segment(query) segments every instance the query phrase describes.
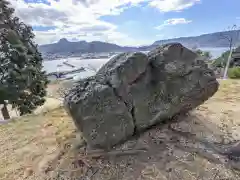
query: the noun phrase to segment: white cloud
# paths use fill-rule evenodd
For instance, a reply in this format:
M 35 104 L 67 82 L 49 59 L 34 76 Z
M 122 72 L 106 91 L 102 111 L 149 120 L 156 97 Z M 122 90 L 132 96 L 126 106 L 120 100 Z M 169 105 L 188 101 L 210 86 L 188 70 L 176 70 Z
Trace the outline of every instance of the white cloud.
M 163 12 L 180 10 L 191 6 L 196 2 L 201 0 L 57 0 L 45 0 L 31 1 L 27 3 L 23 0 L 9 0 L 16 11 L 16 15 L 21 18 L 24 22 L 33 26 L 50 27 L 55 27 L 55 29 L 46 31 L 35 31 L 36 37 L 36 42 L 40 44 L 51 43 L 57 41 L 61 38 L 65 37 L 69 39 L 93 41 L 91 40 L 98 40 L 116 43 L 122 45 L 135 45 L 151 43 L 151 41 L 141 40 L 135 40 L 130 37 L 129 36 L 118 31 L 117 25 L 101 20 L 100 17 L 108 15 L 118 15 L 126 9 L 139 5 L 144 2 L 147 3 L 153 7 L 158 9 Z
M 60 39 L 64 37 L 71 39 L 88 40 L 86 41 L 98 40 L 110 42 L 116 42 L 123 45 L 129 44 L 130 45 L 136 45 L 142 43 L 141 41 L 137 42 L 136 40 L 134 41 L 128 36 L 117 31 L 117 25 L 112 24 L 98 19 L 105 15 L 117 15 L 126 9 L 132 6 L 138 5 L 139 3 L 149 1 L 147 0 L 57 0 L 59 1 L 51 0 L 44 0 L 49 4 L 44 4 L 41 0 L 37 3 L 33 1 L 29 3 L 24 2 L 24 0 L 9 0 L 12 4 L 16 11 L 16 15 L 21 18 L 24 22 L 33 26 L 49 27 L 51 26 L 56 27 L 55 29 L 46 31 L 35 31 L 36 37 L 36 42 L 40 44 L 51 43 Z
M 181 24 L 187 24 L 192 22 L 191 20 L 187 20 L 184 18 L 173 18 L 171 19 L 166 20 L 162 23 L 164 24 L 158 25 L 160 26 L 154 27 L 159 30 L 160 30 L 167 26 L 169 26 Z
M 182 9 L 186 9 L 196 4 L 197 3 L 198 3 L 202 0 L 154 0 L 150 2 L 150 6 L 158 8 L 161 12 L 179 11 L 184 10 Z

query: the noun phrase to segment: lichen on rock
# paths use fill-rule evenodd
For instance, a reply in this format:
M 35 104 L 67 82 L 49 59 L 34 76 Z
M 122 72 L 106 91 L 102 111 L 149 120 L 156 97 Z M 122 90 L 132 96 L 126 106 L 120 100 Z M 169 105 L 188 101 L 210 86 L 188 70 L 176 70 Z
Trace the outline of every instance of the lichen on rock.
M 125 141 L 136 133 L 139 133 L 147 128 L 166 120 L 170 119 L 177 114 L 184 113 L 195 108 L 201 104 L 214 94 L 218 89 L 218 83 L 214 74 L 203 61 L 199 60 L 196 54 L 178 43 L 162 45 L 146 54 L 140 52 L 128 53 L 122 53 L 109 60 L 96 74 L 95 76 L 81 80 L 69 92 L 66 96 L 64 104 L 67 110 L 72 117 L 77 127 L 83 134 L 88 143 L 91 147 L 104 148 L 110 148 L 115 145 Z

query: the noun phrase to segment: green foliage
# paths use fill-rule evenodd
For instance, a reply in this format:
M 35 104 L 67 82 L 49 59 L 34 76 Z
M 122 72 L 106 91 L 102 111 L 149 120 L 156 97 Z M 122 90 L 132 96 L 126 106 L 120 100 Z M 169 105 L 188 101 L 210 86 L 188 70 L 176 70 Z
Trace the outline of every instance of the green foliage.
M 204 57 L 205 60 L 210 60 L 212 57 L 211 53 L 208 51 L 203 51 L 199 49 L 197 49 L 196 51 L 195 49 L 195 54 L 196 52 L 199 56 Z
M 226 65 L 230 52 L 231 51 L 227 51 L 223 53 L 222 54 L 222 55 L 213 61 L 212 65 L 214 66 L 212 67 L 223 68 L 226 66 Z
M 233 79 L 240 79 L 240 67 L 232 67 L 234 68 L 230 68 L 228 71 L 228 77 L 229 77 Z
M 46 87 L 49 82 L 47 79 L 46 73 L 41 69 L 43 68 L 42 63 L 43 60 L 36 46 L 33 42 L 34 35 L 31 27 L 26 25 L 20 21 L 18 17 L 13 17 L 14 10 L 8 7 L 9 4 L 5 1 L 0 1 L 0 23 L 3 22 L 8 27 L 4 29 L 0 29 L 0 97 L 0 104 L 7 100 L 11 104 L 19 110 L 21 115 L 32 112 L 36 108 L 44 103 L 44 98 L 46 94 Z

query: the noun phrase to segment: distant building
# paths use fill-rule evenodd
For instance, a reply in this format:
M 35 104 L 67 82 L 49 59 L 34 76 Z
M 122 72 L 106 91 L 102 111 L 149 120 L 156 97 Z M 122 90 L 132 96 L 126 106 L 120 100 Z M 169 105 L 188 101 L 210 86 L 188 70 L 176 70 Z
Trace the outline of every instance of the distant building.
M 235 66 L 240 66 L 240 47 L 239 47 L 235 49 L 232 54 L 232 58 L 230 66 L 232 67 Z

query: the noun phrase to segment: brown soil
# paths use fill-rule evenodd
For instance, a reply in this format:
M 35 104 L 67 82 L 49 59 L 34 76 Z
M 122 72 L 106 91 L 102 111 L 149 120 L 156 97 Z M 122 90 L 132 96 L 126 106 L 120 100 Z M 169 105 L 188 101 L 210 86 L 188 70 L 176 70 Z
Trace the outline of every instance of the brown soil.
M 240 140 L 240 81 L 220 81 L 221 85 L 219 91 L 209 100 L 201 106 L 187 115 L 175 118 L 174 122 L 165 124 L 159 125 L 146 132 L 138 138 L 132 139 L 110 152 L 86 151 L 85 148 L 77 148 L 81 140 L 81 135 L 78 134 L 77 139 L 75 129 L 71 120 L 67 115 L 64 110 L 60 108 L 50 112 L 36 116 L 29 116 L 22 120 L 9 123 L 10 124 L 0 126 L 0 156 L 1 160 L 0 167 L 0 179 L 12 180 L 13 179 L 37 179 L 41 180 L 46 179 L 67 179 L 118 180 L 178 180 L 221 179 L 236 180 L 240 179 L 239 173 L 240 167 L 239 159 L 225 154 L 229 149 Z

